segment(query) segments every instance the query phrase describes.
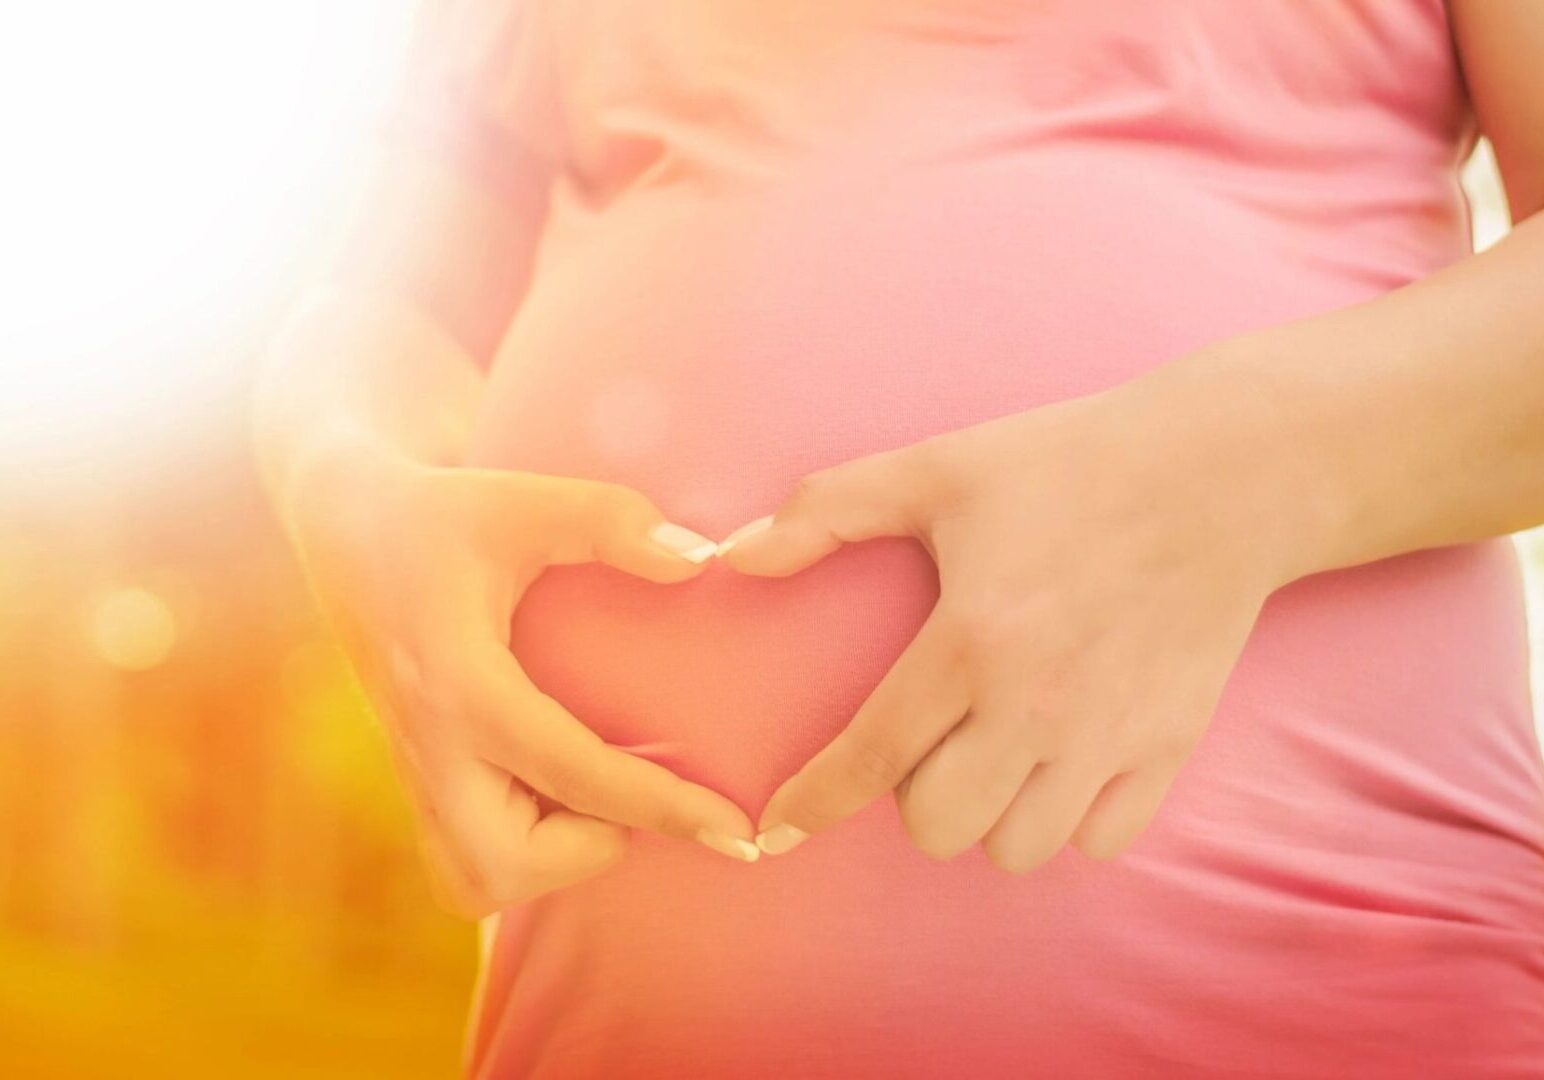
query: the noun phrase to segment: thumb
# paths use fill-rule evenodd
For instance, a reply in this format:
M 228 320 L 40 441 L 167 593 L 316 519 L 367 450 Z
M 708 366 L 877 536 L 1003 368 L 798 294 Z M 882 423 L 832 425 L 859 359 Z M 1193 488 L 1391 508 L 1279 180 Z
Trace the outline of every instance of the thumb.
M 712 540 L 668 519 L 645 495 L 625 485 L 573 478 L 516 473 L 504 479 L 510 496 L 498 510 L 503 519 L 505 542 L 523 547 L 547 564 L 572 564 L 598 561 L 622 571 L 661 584 L 679 582 L 699 574 L 716 549 Z
M 772 515 L 754 520 L 733 531 L 718 547 L 718 556 L 739 572 L 760 576 L 784 576 L 793 574 L 824 558 L 843 544 L 885 536 L 919 535 L 925 527 L 922 483 L 913 447 L 871 455 L 806 475 Z

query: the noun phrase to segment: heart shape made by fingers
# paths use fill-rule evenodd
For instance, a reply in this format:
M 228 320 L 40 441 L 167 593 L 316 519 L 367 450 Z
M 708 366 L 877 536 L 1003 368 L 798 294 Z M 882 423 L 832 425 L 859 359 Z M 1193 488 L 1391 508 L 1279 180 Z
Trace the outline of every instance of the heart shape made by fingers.
M 810 568 L 787 578 L 751 578 L 714 559 L 702 575 L 683 584 L 658 585 L 598 564 L 550 567 L 528 588 L 512 619 L 510 647 L 531 678 L 603 739 L 668 767 L 683 777 L 722 792 L 754 817 L 778 785 L 842 730 L 920 627 L 937 597 L 937 572 L 924 548 L 911 539 L 887 538 L 844 547 Z

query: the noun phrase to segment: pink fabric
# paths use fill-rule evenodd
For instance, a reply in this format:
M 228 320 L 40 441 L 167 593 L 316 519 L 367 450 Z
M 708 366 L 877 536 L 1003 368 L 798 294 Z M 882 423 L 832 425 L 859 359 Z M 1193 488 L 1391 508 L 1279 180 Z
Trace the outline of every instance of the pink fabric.
M 619 481 L 643 489 L 676 520 L 714 536 L 769 510 L 805 471 L 1123 381 L 1215 338 L 1360 301 L 1423 275 L 1467 251 L 1466 214 L 1454 169 L 1472 134 L 1439 0 L 1130 0 L 673 0 L 669 3 L 578 1 L 546 5 L 536 47 L 498 54 L 545 57 L 541 92 L 510 94 L 531 72 L 489 79 L 488 113 L 560 164 L 531 289 L 501 351 L 472 457 L 478 463 Z M 505 914 L 485 977 L 470 1064 L 475 1076 L 1539 1077 L 1544 1074 L 1544 776 L 1529 709 L 1520 578 L 1511 545 L 1499 541 L 1408 556 L 1295 583 L 1270 600 L 1209 732 L 1149 833 L 1121 860 L 1101 865 L 1068 850 L 1032 876 L 1008 877 L 975 851 L 942 865 L 911 850 L 888 800 L 787 856 L 748 866 L 644 835 L 614 872 Z M 857 545 L 786 582 L 743 578 L 718 565 L 687 586 L 659 587 L 595 566 L 549 571 L 516 615 L 511 646 L 537 681 L 597 730 L 737 799 L 754 817 L 773 788 L 840 728 L 917 628 L 937 594 L 931 563 L 910 541 Z

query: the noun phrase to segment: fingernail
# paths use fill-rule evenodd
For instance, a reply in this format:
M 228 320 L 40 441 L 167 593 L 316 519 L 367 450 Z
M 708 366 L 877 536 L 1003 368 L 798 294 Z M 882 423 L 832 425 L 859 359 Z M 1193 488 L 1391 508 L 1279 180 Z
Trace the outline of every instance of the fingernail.
M 734 530 L 722 541 L 716 547 L 716 555 L 721 557 L 739 542 L 770 527 L 773 521 L 773 515 L 767 515 L 747 523 Z
M 668 550 L 694 564 L 700 564 L 714 555 L 718 546 L 714 541 L 683 526 L 669 522 L 662 522 L 654 527 L 649 534 L 653 541 Z
M 761 853 L 757 846 L 749 841 L 702 829 L 697 834 L 697 838 L 702 844 L 719 853 L 744 862 L 755 862 Z
M 769 855 L 783 854 L 791 850 L 807 839 L 809 834 L 802 830 L 787 824 L 780 824 L 758 834 L 756 838 L 756 846 Z

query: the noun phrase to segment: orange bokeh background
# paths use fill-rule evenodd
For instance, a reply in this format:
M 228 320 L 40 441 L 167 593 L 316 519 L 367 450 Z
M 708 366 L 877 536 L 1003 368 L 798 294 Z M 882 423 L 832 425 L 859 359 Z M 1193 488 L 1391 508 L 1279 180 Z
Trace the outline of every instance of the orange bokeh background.
M 21 256 L 0 330 L 0 615 L 0 1077 L 422 1077 L 454 1075 L 474 964 L 474 929 L 437 912 L 416 864 L 411 819 L 392 777 L 381 736 L 319 622 L 255 481 L 246 446 L 245 407 L 255 359 L 340 215 L 401 72 L 413 0 L 212 5 L 157 0 L 94 30 L 97 51 L 82 61 L 80 13 L 67 3 L 31 18 L 27 71 L 39 80 L 19 137 L 31 166 L 4 211 Z M 1469 171 L 1481 243 L 1505 228 L 1493 174 L 1482 161 Z
M 474 928 L 437 911 L 417 866 L 411 818 L 395 786 L 381 736 L 323 630 L 255 482 L 246 444 L 246 397 L 262 343 L 313 266 L 347 203 L 401 76 L 415 0 L 270 0 L 258 6 L 151 0 L 131 5 L 59 3 L 4 20 L 2 125 L 23 166 L 3 183 L 4 289 L 0 312 L 0 1077 L 426 1077 L 455 1075 L 476 950 Z

